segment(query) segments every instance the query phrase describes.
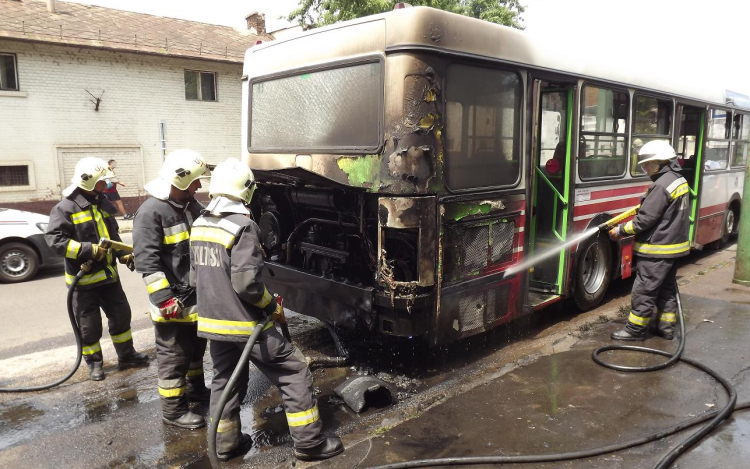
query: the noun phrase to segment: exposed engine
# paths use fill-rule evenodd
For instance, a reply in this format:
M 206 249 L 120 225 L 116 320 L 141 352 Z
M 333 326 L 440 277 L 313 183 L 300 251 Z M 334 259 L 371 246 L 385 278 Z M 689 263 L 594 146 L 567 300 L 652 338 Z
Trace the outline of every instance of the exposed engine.
M 269 184 L 260 187 L 259 207 L 254 210 L 261 232 L 261 242 L 269 260 L 301 269 L 319 276 L 354 285 L 373 286 L 377 264 L 377 199 L 358 192 L 350 192 L 339 189 L 305 189 Z

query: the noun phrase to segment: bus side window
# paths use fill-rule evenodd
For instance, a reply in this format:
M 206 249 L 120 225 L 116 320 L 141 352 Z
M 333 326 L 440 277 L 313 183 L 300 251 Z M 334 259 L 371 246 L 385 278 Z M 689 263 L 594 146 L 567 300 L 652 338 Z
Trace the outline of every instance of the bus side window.
M 581 132 L 582 139 L 586 142 L 585 151 L 579 154 L 578 163 L 579 176 L 583 180 L 605 178 L 619 178 L 624 176 L 627 163 L 627 157 L 625 146 L 628 128 L 627 122 L 629 97 L 627 92 L 611 90 L 585 84 L 582 95 Z
M 447 186 L 455 191 L 473 188 L 512 186 L 518 181 L 520 174 L 520 111 L 523 93 L 519 76 L 513 72 L 452 63 L 447 69 L 446 80 L 445 141 L 446 147 L 445 170 Z

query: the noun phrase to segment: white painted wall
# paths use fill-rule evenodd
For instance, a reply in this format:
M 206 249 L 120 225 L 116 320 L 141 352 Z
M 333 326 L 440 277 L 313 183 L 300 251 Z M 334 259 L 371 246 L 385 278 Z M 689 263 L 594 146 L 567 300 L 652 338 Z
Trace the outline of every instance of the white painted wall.
M 0 39 L 0 52 L 17 54 L 20 93 L 6 92 L 0 93 L 0 163 L 32 161 L 34 187 L 21 190 L 0 187 L 0 203 L 46 200 L 59 200 L 61 190 L 70 183 L 62 177 L 71 173 L 61 166 L 71 151 L 85 152 L 86 147 L 108 159 L 107 148 L 117 155 L 120 179 L 128 185 L 125 195 L 136 195 L 134 185 L 141 194 L 143 182 L 155 178 L 162 161 L 159 133 L 159 120 L 165 120 L 167 129 L 167 151 L 182 148 L 195 149 L 212 164 L 232 156 L 240 159 L 241 79 L 242 65 L 33 43 Z M 217 72 L 217 102 L 186 101 L 183 74 L 185 69 Z M 99 109 L 96 113 L 88 91 L 97 96 L 103 95 Z M 125 180 L 135 177 L 136 181 Z

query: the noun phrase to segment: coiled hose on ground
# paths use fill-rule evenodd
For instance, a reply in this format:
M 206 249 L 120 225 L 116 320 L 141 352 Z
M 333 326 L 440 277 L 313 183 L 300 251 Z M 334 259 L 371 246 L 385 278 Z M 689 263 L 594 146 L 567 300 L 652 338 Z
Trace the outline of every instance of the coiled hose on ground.
M 723 386 L 728 396 L 728 402 L 723 408 L 691 419 L 655 433 L 628 441 L 586 450 L 540 455 L 498 456 L 454 457 L 407 461 L 373 467 L 369 469 L 403 469 L 457 465 L 541 463 L 566 461 L 594 457 L 646 444 L 671 435 L 709 420 L 711 421 L 675 447 L 656 465 L 654 469 L 667 469 L 682 454 L 715 429 L 735 411 L 750 408 L 750 401 L 736 405 L 737 395 L 734 386 L 710 368 L 696 361 L 682 357 L 685 346 L 685 331 L 684 318 L 679 290 L 677 293 L 678 317 L 680 330 L 680 341 L 677 351 L 673 354 L 661 350 L 638 346 L 620 345 L 608 345 L 595 349 L 592 354 L 592 358 L 597 364 L 613 370 L 625 372 L 645 372 L 661 370 L 681 361 L 711 376 Z M 602 352 L 622 350 L 653 354 L 669 357 L 667 361 L 656 365 L 640 367 L 632 367 L 610 364 L 603 361 L 599 356 Z

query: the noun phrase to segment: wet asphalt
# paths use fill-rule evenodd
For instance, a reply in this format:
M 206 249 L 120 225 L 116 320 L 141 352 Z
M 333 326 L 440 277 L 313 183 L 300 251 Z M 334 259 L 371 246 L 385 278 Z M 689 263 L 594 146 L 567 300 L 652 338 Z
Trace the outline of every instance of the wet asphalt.
M 346 368 L 314 370 L 315 388 L 325 428 L 343 435 L 348 450 L 341 456 L 318 465 L 327 468 L 369 467 L 389 462 L 433 457 L 530 454 L 571 451 L 609 444 L 652 432 L 722 405 L 726 400 L 720 388 L 703 374 L 685 365 L 650 374 L 624 374 L 602 369 L 590 360 L 591 349 L 609 342 L 608 334 L 624 324 L 616 309 L 630 289 L 628 281 L 613 287 L 613 299 L 599 310 L 581 315 L 560 306 L 446 348 L 430 349 L 417 342 L 343 333 L 343 340 L 351 345 L 352 365 Z M 163 426 L 156 386 L 156 368 L 154 359 L 148 367 L 121 371 L 106 365 L 106 381 L 88 382 L 82 370 L 68 383 L 50 391 L 23 395 L 0 395 L 0 467 L 49 468 L 208 468 L 205 430 L 189 431 Z M 731 285 L 731 252 L 719 258 L 698 256 L 682 278 L 688 333 L 686 355 L 713 367 L 737 385 L 740 401 L 750 400 L 749 368 L 750 290 Z M 255 446 L 247 456 L 226 463 L 223 467 L 307 467 L 292 458 L 291 443 L 277 392 L 263 376 L 254 371 L 242 413 L 243 430 L 253 435 Z M 745 467 L 750 459 L 750 412 L 739 413 L 673 466 L 686 468 Z M 374 375 L 396 386 L 400 402 L 392 407 L 379 403 L 356 415 L 331 391 L 341 381 L 361 375 Z M 527 467 L 616 468 L 652 467 L 668 449 L 679 442 L 686 433 L 630 450 L 586 460 L 523 466 Z M 334 355 L 329 334 L 315 321 L 295 316 L 291 334 L 306 355 Z M 624 354 L 606 358 L 618 363 L 635 364 L 660 360 Z M 673 350 L 677 344 L 653 337 L 645 345 Z M 68 366 L 69 356 L 60 356 L 60 370 Z M 206 355 L 207 382 L 210 378 L 210 361 Z M 194 407 L 206 416 L 207 408 Z

